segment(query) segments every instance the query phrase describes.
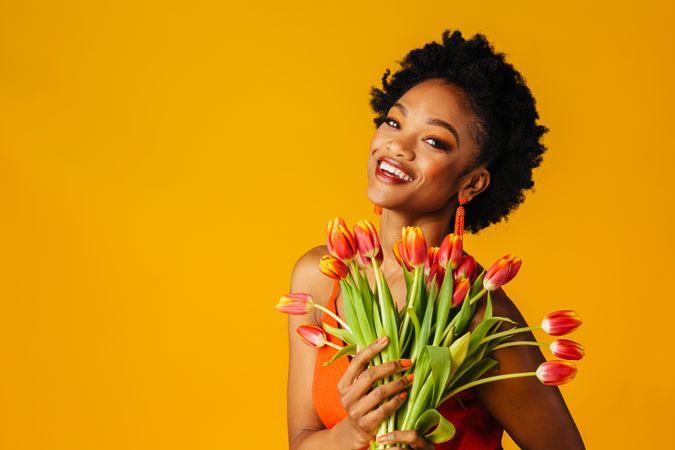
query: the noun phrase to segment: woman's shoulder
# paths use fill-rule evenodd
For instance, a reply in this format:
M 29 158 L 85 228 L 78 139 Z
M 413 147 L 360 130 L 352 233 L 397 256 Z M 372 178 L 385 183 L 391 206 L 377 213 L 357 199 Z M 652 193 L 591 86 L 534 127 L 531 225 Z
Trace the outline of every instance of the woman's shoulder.
M 322 274 L 320 270 L 320 261 L 323 256 L 328 254 L 328 248 L 324 245 L 319 245 L 309 249 L 298 258 L 292 270 L 291 283 L 291 292 L 301 292 L 311 294 L 315 302 L 323 306 L 326 304 L 333 288 L 333 280 Z

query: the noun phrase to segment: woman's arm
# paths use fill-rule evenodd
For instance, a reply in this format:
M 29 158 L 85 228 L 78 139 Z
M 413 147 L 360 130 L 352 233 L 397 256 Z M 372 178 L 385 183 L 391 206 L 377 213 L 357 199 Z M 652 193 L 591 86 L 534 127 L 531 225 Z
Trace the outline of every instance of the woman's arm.
M 586 449 L 581 436 L 558 387 L 544 385 L 535 377 L 523 377 L 492 382 L 477 386 L 474 390 L 482 404 L 502 426 L 517 445 L 524 450 L 567 450 Z M 538 346 L 523 345 L 504 348 L 493 351 L 490 356 L 498 361 L 499 365 L 485 376 L 510 373 L 535 371 L 540 363 L 546 360 Z M 507 317 L 517 322 L 519 326 L 529 326 L 514 303 L 510 300 L 502 288 L 491 292 L 493 315 Z M 535 340 L 533 333 L 529 331 L 514 335 L 508 341 Z M 476 312 L 472 329 L 484 315 L 485 301 L 482 299 Z M 505 330 L 517 325 L 503 323 L 500 329 Z
M 289 362 L 287 398 L 288 436 L 290 450 L 344 450 L 352 448 L 351 443 L 358 441 L 354 436 L 357 431 L 350 426 L 349 422 L 343 420 L 330 429 L 324 427 L 315 410 L 312 399 L 312 384 L 317 351 L 301 342 L 295 331 L 298 326 L 305 323 L 320 325 L 312 314 L 306 315 L 288 315 Z M 320 258 L 326 253 L 325 247 L 320 246 L 307 251 L 296 263 L 292 271 L 291 284 L 291 292 L 305 292 L 311 294 L 317 302 L 323 304 L 332 287 L 332 282 L 318 271 Z

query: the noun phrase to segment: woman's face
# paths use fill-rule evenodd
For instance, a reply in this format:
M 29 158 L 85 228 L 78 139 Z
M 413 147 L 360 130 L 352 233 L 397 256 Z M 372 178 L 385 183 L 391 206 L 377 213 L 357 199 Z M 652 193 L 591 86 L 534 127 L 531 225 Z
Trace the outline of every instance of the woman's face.
M 376 131 L 372 139 L 368 162 L 368 196 L 372 202 L 385 208 L 410 213 L 434 212 L 454 203 L 462 180 L 458 179 L 465 169 L 478 148 L 469 130 L 476 119 L 465 104 L 465 95 L 461 89 L 448 85 L 437 79 L 427 79 L 409 89 L 388 112 L 387 118 Z M 391 165 L 400 169 L 398 176 L 386 174 Z

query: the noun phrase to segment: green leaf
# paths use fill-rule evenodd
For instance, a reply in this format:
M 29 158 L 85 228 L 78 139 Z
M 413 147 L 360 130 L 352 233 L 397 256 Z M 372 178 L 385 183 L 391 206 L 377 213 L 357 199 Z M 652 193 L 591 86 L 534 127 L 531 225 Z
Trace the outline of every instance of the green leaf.
M 464 362 L 468 353 L 469 344 L 471 333 L 467 332 L 454 342 L 449 348 L 449 350 L 452 362 L 452 370 L 450 374 L 450 378 L 459 369 Z
M 479 379 L 488 371 L 499 364 L 498 361 L 488 357 L 482 359 L 467 370 L 457 379 L 452 382 L 452 387 L 450 387 L 445 391 L 448 392 L 456 387 L 462 386 Z
M 349 344 L 354 344 L 356 343 L 354 338 L 350 332 L 346 330 L 333 327 L 325 323 L 322 324 L 325 331 L 330 334 L 336 337 Z
M 434 443 L 435 444 L 439 444 L 450 440 L 455 434 L 455 426 L 450 422 L 435 409 L 428 409 L 418 419 L 415 424 L 414 428 L 418 433 L 425 434 L 425 438 Z M 427 434 L 428 431 L 436 425 L 436 429 L 432 432 Z
M 451 355 L 449 348 L 445 347 L 431 346 L 427 345 L 424 350 L 428 352 L 431 369 L 431 374 L 434 384 L 432 405 L 438 405 L 451 373 L 452 366 L 454 362 Z
M 361 348 L 365 348 L 366 344 L 361 329 L 358 317 L 354 308 L 354 300 L 351 291 L 352 289 L 350 283 L 343 280 L 340 283 L 344 302 L 343 303 L 346 321 L 350 328 L 356 344 Z
M 419 320 L 414 307 L 408 307 L 408 314 L 413 325 L 414 334 L 414 338 L 412 341 L 416 346 L 411 348 L 413 348 L 413 352 L 411 352 L 411 359 L 416 360 L 419 355 L 417 355 L 414 353 L 420 334 L 420 325 Z
M 348 355 L 355 355 L 357 351 L 356 350 L 356 345 L 352 344 L 349 345 L 342 348 L 342 349 L 335 353 L 335 355 L 328 361 L 324 363 L 323 362 L 323 366 L 326 366 L 331 364 L 336 360 L 343 356 Z
M 486 308 L 484 314 L 484 319 L 487 319 L 492 317 L 492 309 L 491 292 L 489 291 L 488 290 L 487 295 Z
M 436 320 L 437 324 L 435 334 L 434 333 L 433 345 L 437 345 L 442 341 L 443 337 L 442 333 L 445 329 L 452 303 L 452 297 L 454 281 L 452 273 L 446 273 L 438 297 L 437 318 Z
M 483 288 L 483 280 L 486 273 L 486 272 L 485 268 L 483 270 L 479 276 L 475 279 L 470 290 L 470 298 L 471 298 L 478 294 Z

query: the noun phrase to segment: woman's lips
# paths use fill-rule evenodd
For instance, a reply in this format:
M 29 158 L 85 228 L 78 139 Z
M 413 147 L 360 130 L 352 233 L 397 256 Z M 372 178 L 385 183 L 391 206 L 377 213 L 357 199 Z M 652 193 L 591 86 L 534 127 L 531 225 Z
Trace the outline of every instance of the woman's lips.
M 385 183 L 390 184 L 401 184 L 408 183 L 408 181 L 402 179 L 395 175 L 389 173 L 380 169 L 380 163 L 378 162 L 376 166 L 376 171 L 375 169 L 376 176 L 379 180 Z

